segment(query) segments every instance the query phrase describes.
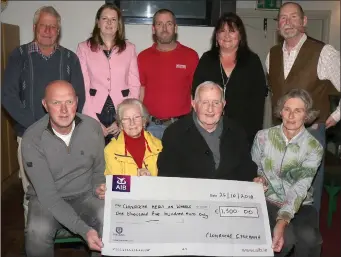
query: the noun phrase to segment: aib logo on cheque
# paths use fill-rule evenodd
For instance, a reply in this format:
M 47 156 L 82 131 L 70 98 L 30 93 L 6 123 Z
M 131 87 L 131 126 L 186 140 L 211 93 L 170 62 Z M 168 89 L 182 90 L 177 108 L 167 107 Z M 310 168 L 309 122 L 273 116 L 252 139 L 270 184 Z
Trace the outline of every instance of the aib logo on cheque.
M 126 192 L 130 192 L 131 177 L 129 176 L 119 175 L 115 175 L 113 176 L 112 191 Z
M 118 235 L 119 233 L 119 235 L 122 234 L 123 230 L 123 228 L 121 227 L 116 227 L 116 231 Z

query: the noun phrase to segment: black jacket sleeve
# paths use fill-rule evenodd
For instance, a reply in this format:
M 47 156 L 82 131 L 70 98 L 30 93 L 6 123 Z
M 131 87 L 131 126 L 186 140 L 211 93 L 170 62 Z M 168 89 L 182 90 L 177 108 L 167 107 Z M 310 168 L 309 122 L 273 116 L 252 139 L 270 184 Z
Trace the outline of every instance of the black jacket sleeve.
M 206 74 L 208 74 L 207 69 L 207 68 L 210 64 L 210 57 L 207 52 L 205 53 L 204 53 L 200 59 L 194 74 L 192 84 L 192 95 L 194 98 L 195 91 L 196 89 L 199 85 L 207 80 L 208 80 L 208 78 Z
M 240 138 L 239 142 L 239 146 L 241 147 L 241 161 L 237 169 L 238 179 L 236 180 L 243 181 L 253 181 L 253 180 L 257 175 L 257 171 L 258 167 L 257 166 L 253 161 L 251 155 L 250 148 L 246 133 L 245 132 L 241 127 L 239 131 L 240 135 L 239 138 Z
M 82 112 L 85 101 L 85 91 L 84 80 L 80 64 L 79 60 L 76 54 L 73 54 L 73 58 L 71 70 L 71 83 L 73 86 L 77 95 L 78 99 L 78 110 L 76 110 L 80 113 Z
M 2 105 L 14 120 L 18 123 L 25 128 L 27 128 L 35 122 L 34 116 L 30 109 L 26 108 L 25 107 L 20 99 L 21 76 L 24 63 L 24 56 L 20 52 L 18 47 L 10 55 L 8 59 L 8 63 L 4 73 L 4 76 L 2 90 Z
M 177 142 L 174 138 L 172 131 L 169 127 L 168 129 L 166 129 L 163 135 L 162 140 L 163 149 L 162 150 L 159 154 L 157 162 L 158 170 L 158 176 L 169 177 L 176 177 L 180 176 L 181 168 L 179 164 L 181 163 L 181 156 L 176 146 L 176 142 Z
M 247 131 L 248 139 L 249 144 L 251 145 L 257 132 L 263 128 L 264 108 L 265 100 L 267 91 L 266 78 L 263 68 L 262 64 L 258 55 L 254 54 L 250 61 L 250 70 L 252 70 L 252 81 L 249 81 L 251 85 L 249 95 L 250 96 L 249 101 L 247 105 L 250 106 L 252 111 L 246 120 L 247 123 L 245 127 Z

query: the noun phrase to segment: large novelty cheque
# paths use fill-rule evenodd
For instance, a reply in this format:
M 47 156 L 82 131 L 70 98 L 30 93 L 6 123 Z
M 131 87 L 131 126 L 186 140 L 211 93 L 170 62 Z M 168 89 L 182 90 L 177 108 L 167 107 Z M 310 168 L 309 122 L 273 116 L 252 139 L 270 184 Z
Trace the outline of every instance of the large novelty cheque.
M 106 176 L 106 187 L 103 235 L 104 248 L 102 250 L 102 255 L 119 256 L 159 256 L 182 255 L 220 256 L 273 256 L 271 245 L 271 236 L 265 199 L 262 186 L 252 182 L 245 182 L 221 180 L 161 177 L 115 176 Z

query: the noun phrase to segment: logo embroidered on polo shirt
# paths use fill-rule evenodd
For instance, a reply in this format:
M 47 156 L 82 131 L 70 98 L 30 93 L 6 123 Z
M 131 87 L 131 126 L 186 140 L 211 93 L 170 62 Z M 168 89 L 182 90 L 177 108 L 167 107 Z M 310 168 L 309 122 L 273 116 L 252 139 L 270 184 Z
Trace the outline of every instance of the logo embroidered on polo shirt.
M 182 69 L 186 69 L 186 65 L 180 64 L 176 64 L 176 68 Z

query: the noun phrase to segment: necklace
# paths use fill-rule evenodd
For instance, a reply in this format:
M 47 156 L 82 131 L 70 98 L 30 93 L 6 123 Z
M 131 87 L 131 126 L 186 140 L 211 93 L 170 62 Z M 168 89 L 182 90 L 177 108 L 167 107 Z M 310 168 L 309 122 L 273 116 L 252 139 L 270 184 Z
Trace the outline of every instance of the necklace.
M 224 77 L 224 73 L 225 73 L 223 69 L 222 63 L 220 61 L 220 66 L 221 76 L 223 84 L 223 89 L 224 97 L 225 99 L 225 96 L 227 85 L 231 76 L 231 75 L 228 77 L 227 78 L 226 83 Z

